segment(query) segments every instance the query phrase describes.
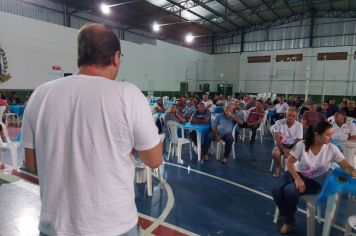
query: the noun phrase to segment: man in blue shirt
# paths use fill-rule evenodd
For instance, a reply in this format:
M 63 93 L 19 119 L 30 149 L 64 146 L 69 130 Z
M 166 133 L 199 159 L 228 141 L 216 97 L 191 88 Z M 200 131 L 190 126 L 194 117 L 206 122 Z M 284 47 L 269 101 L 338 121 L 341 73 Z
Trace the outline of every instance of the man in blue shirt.
M 190 123 L 197 124 L 210 124 L 211 122 L 211 112 L 206 108 L 204 103 L 202 102 L 201 101 L 198 105 L 198 109 L 196 110 L 192 116 Z M 197 145 L 197 136 L 196 131 L 192 131 L 189 135 L 193 141 L 196 147 Z M 207 137 L 202 137 L 202 140 L 206 140 Z M 203 159 L 206 160 L 208 159 Z M 203 144 L 204 146 L 204 143 Z
M 233 129 L 237 123 L 241 124 L 244 122 L 234 112 L 234 103 L 229 103 L 224 107 L 224 111 L 221 115 L 220 113 L 213 122 L 212 127 L 212 132 L 207 139 L 207 140 L 203 145 L 203 159 L 208 161 L 208 150 L 212 140 L 219 142 L 222 140 L 225 142 L 225 149 L 224 156 L 221 161 L 221 162 L 225 164 L 228 162 L 228 158 L 230 154 L 234 140 L 232 135 Z

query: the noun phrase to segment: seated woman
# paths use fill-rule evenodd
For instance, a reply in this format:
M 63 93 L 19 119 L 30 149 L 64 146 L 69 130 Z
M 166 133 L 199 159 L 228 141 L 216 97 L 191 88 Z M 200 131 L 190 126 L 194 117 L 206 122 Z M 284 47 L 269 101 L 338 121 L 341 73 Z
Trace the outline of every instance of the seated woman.
M 300 195 L 309 194 L 316 194 L 320 191 L 321 187 L 320 183 L 327 172 L 331 162 L 337 162 L 346 172 L 356 178 L 356 171 L 352 167 L 345 159 L 343 155 L 335 145 L 329 143 L 333 133 L 332 125 L 324 120 L 315 125 L 308 127 L 306 139 L 307 140 L 298 142 L 295 147 L 291 150 L 287 161 L 288 171 L 284 172 L 273 187 L 272 194 L 281 215 L 285 221 L 280 231 L 282 233 L 287 233 L 291 231 L 294 225 L 294 215 L 297 209 L 297 205 Z

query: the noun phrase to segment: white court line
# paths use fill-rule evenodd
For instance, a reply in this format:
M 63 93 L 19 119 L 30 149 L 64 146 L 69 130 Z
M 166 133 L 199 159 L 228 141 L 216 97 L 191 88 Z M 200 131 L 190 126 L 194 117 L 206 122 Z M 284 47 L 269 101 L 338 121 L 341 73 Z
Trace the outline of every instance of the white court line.
M 197 173 L 200 174 L 210 177 L 235 186 L 257 194 L 262 196 L 271 200 L 273 200 L 272 196 L 269 195 L 259 191 L 245 186 L 229 180 L 213 175 L 200 171 L 187 167 L 172 163 L 164 162 L 164 164 L 165 164 L 189 170 Z
M 164 180 L 162 180 L 162 183 L 167 192 L 167 202 L 165 207 L 163 211 L 160 216 L 156 219 L 154 221 L 146 230 L 147 232 L 151 233 L 165 220 L 172 209 L 174 205 L 174 197 L 172 189 L 168 183 Z
M 171 224 L 166 222 L 162 222 L 161 225 L 174 230 L 187 235 L 192 236 L 198 236 L 198 234 L 196 234 L 184 229 Z M 137 214 L 142 218 L 146 219 L 153 222 L 157 219 L 156 218 L 140 213 Z M 152 233 L 146 232 L 144 232 L 148 229 L 142 231 L 147 234 L 143 234 L 146 235 L 153 235 Z
M 235 186 L 246 190 L 257 194 L 271 200 L 273 200 L 273 197 L 269 195 L 259 191 L 245 186 L 229 180 L 213 175 L 197 170 L 190 168 L 190 166 L 187 167 L 172 163 L 165 162 L 163 163 L 169 165 L 184 169 L 187 169 L 188 173 L 191 171 L 196 172 L 196 173 L 210 177 Z M 338 226 L 340 225 L 333 224 L 332 226 L 337 229 L 344 232 L 345 230 L 345 228 Z M 300 208 L 297 208 L 298 211 L 306 215 L 307 215 L 307 211 Z M 321 218 L 321 221 L 324 222 L 324 218 Z M 356 234 L 351 234 L 354 236 L 356 235 Z

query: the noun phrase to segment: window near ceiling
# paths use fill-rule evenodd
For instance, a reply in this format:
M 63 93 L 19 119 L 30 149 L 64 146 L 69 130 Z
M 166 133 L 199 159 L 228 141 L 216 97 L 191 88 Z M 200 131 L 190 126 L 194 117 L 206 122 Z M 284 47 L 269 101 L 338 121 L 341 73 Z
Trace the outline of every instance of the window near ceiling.
M 317 59 L 318 61 L 323 60 L 347 60 L 347 52 L 332 52 L 328 53 L 318 53 L 317 55 Z
M 299 61 L 303 61 L 303 54 L 286 54 L 282 55 L 277 55 L 276 58 L 276 62 L 290 62 Z
M 250 56 L 252 57 L 247 57 L 248 64 L 249 63 L 264 63 L 271 62 L 271 56 Z

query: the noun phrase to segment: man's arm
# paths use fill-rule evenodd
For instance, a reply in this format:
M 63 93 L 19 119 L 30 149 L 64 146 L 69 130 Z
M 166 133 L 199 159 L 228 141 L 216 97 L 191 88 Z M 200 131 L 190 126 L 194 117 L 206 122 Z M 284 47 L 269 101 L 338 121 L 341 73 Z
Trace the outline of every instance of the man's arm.
M 162 142 L 161 142 L 152 148 L 144 151 L 137 151 L 139 157 L 142 162 L 146 165 L 153 169 L 156 168 L 158 168 L 161 164 L 162 163 L 163 147 Z
M 25 149 L 25 160 L 28 160 L 24 162 L 26 163 L 25 164 L 27 168 L 35 172 L 36 171 L 36 167 L 35 163 L 36 157 L 35 151 L 34 149 L 26 148 Z
M 181 123 L 185 123 L 186 121 L 186 120 L 182 115 L 177 112 L 176 111 L 175 115 Z

